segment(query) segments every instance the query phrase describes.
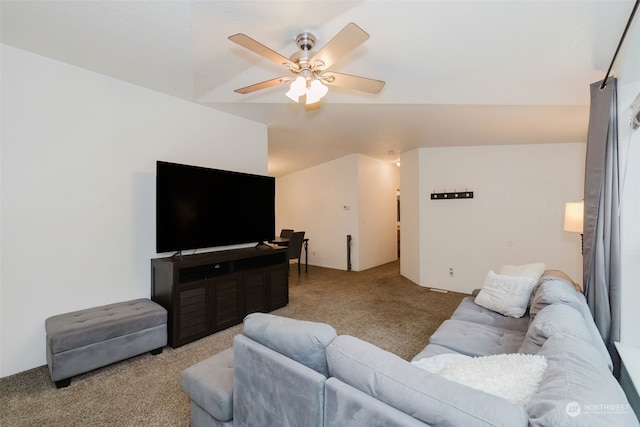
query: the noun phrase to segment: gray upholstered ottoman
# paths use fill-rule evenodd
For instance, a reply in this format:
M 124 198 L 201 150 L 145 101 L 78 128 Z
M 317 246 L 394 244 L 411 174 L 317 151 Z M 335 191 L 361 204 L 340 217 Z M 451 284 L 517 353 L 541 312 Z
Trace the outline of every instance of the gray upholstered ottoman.
M 137 299 L 53 316 L 45 320 L 47 362 L 51 378 L 58 388 L 68 386 L 73 376 L 150 351 L 153 354 L 160 354 L 167 343 L 167 313 L 164 308 L 148 299 Z

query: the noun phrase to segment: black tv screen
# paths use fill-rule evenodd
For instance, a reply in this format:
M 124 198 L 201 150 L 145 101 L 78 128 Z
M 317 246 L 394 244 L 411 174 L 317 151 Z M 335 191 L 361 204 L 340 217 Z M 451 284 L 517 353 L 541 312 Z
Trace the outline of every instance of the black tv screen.
M 157 253 L 267 241 L 275 238 L 275 178 L 271 177 L 158 161 L 156 181 L 156 249 Z

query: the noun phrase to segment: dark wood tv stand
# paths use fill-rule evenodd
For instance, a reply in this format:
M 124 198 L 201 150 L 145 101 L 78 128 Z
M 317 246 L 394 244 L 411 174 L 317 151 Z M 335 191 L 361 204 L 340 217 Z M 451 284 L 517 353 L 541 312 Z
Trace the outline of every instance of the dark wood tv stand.
M 253 312 L 268 312 L 288 304 L 288 262 L 286 249 L 266 249 L 262 247 L 229 250 L 191 255 L 151 259 L 151 299 L 164 307 L 168 312 L 168 344 L 175 348 L 242 322 L 246 315 Z

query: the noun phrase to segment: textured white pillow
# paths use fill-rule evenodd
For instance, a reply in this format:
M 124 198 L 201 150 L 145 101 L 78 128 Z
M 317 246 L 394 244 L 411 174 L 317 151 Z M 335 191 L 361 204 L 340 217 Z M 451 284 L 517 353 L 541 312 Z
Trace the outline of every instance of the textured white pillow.
M 502 398 L 514 404 L 525 404 L 537 390 L 547 367 L 546 357 L 539 355 L 529 355 L 514 353 L 472 358 L 468 360 L 460 361 L 447 364 L 440 370 L 439 374 L 448 379 Z
M 532 292 L 537 280 L 529 277 L 522 277 L 503 275 L 499 275 L 490 270 L 486 277 L 481 290 L 475 298 L 475 303 L 488 309 L 502 314 L 506 316 L 519 318 L 523 316 L 528 306 Z
M 505 265 L 501 267 L 498 273 L 502 275 L 525 277 L 528 277 L 534 279 L 536 283 L 539 280 L 546 270 L 546 265 L 540 261 L 536 263 L 527 264 L 521 265 Z

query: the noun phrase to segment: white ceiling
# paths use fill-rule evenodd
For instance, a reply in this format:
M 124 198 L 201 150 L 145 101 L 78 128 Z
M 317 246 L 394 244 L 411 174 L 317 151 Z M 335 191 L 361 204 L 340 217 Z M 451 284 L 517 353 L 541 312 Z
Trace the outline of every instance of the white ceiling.
M 401 153 L 418 147 L 582 142 L 586 140 L 590 83 L 603 79 L 633 6 L 633 0 L 567 1 L 558 0 L 464 1 L 265 1 L 1 1 L 2 43 L 265 124 L 269 130 L 269 174 L 279 176 L 352 153 L 359 153 L 394 162 Z M 232 90 L 284 75 L 287 71 L 226 39 L 240 31 L 287 57 L 296 51 L 294 36 L 306 29 L 317 35 L 320 48 L 349 22 L 354 22 L 370 34 L 370 39 L 333 66 L 332 70 L 386 81 L 386 86 L 378 96 L 331 87 L 319 110 L 307 111 L 284 96 L 285 85 L 241 96 Z

